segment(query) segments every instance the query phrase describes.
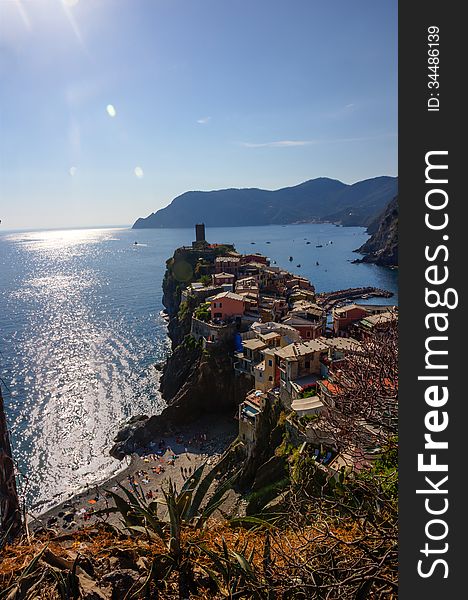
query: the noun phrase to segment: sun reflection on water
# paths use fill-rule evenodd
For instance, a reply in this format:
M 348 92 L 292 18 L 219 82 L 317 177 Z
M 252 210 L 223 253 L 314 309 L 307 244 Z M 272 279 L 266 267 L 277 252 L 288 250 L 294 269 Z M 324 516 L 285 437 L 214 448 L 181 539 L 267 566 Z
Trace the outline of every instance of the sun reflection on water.
M 119 467 L 119 463 L 108 455 L 108 449 L 121 422 L 133 414 L 153 412 L 162 406 L 158 390 L 158 372 L 148 365 L 148 357 L 164 353 L 167 342 L 162 323 L 150 323 L 156 336 L 153 340 L 141 325 L 139 330 L 129 319 L 133 307 L 127 303 L 129 297 L 125 279 L 112 278 L 105 270 L 106 261 L 116 261 L 118 252 L 128 253 L 128 249 L 120 247 L 114 250 L 109 242 L 116 239 L 116 230 L 35 231 L 7 236 L 21 264 L 22 279 L 4 296 L 5 315 L 12 315 L 12 321 L 3 341 L 7 346 L 5 355 L 11 357 L 10 364 L 2 365 L 11 375 L 12 396 L 9 410 L 13 413 L 12 432 L 16 453 L 30 480 L 29 501 L 34 502 L 60 498 L 84 484 L 104 477 Z M 138 313 L 132 319 L 137 324 L 149 317 Z

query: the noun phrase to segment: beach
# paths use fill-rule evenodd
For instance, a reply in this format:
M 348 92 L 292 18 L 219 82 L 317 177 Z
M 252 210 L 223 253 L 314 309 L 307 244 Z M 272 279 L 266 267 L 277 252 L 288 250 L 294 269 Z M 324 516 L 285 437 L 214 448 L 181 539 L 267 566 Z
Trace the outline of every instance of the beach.
M 43 529 L 51 529 L 57 532 L 70 532 L 102 521 L 118 527 L 121 522 L 121 516 L 118 512 L 107 515 L 98 514 L 102 511 L 115 506 L 110 491 L 124 497 L 125 493 L 119 486 L 145 497 L 147 501 L 163 497 L 162 489 L 167 489 L 170 480 L 179 491 L 184 483 L 199 466 L 206 462 L 206 473 L 216 464 L 222 454 L 237 436 L 237 422 L 229 415 L 215 415 L 202 418 L 190 426 L 182 427 L 172 436 L 152 441 L 150 445 L 124 459 L 128 464 L 122 471 L 101 483 L 91 486 L 54 507 L 39 515 L 29 512 L 28 524 L 31 530 Z

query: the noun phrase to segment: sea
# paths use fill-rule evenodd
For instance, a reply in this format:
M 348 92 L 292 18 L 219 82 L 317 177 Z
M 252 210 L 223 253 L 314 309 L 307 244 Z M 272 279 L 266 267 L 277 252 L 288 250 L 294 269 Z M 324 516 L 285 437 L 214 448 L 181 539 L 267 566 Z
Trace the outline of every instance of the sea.
M 127 226 L 106 228 L 0 232 L 0 372 L 14 455 L 18 467 L 20 491 L 32 513 L 39 513 L 88 486 L 99 483 L 123 467 L 108 454 L 117 431 L 131 416 L 157 414 L 165 407 L 159 392 L 159 372 L 153 365 L 164 360 L 170 351 L 165 322 L 162 313 L 162 283 L 166 261 L 177 247 L 191 244 L 195 232 L 190 229 L 161 229 L 133 230 Z M 207 240 L 214 243 L 233 243 L 241 253 L 264 253 L 277 265 L 309 278 L 318 292 L 361 286 L 374 286 L 394 292 L 394 297 L 370 299 L 373 303 L 398 304 L 398 271 L 367 264 L 351 264 L 358 255 L 352 252 L 368 238 L 364 228 L 340 227 L 330 224 L 298 224 L 300 225 L 221 228 L 206 228 Z

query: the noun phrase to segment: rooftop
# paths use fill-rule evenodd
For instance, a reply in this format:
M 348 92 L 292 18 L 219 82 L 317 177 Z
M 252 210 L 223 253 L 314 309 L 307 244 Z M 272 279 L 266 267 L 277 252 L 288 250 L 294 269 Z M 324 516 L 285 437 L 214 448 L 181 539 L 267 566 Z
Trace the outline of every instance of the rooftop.
M 332 338 L 326 338 L 322 337 L 319 339 L 329 346 L 337 350 L 350 351 L 356 351 L 360 349 L 362 344 L 353 338 L 336 337 Z
M 255 338 L 253 339 L 247 340 L 242 342 L 243 347 L 252 350 L 257 350 L 262 349 L 266 347 L 266 345 L 262 340 Z
M 239 256 L 234 256 L 230 255 L 232 256 L 226 256 L 216 257 L 215 261 L 216 263 L 227 262 L 238 262 L 241 260 Z
M 246 397 L 246 401 L 252 403 L 257 406 L 261 406 L 260 405 L 261 400 L 267 396 L 265 393 L 259 390 L 251 390 Z
M 305 356 L 312 353 L 319 352 L 324 352 L 328 350 L 328 346 L 318 339 L 315 339 L 301 343 L 297 342 L 288 345 L 283 348 L 276 351 L 276 355 L 285 360 L 295 360 L 301 356 Z
M 336 308 L 334 308 L 334 314 L 339 315 L 337 316 L 345 314 L 350 310 L 354 309 L 358 309 L 363 310 L 367 312 L 366 308 L 362 305 L 359 305 L 354 303 L 352 304 L 348 304 L 344 306 Z
M 341 392 L 342 388 L 338 385 L 329 381 L 329 380 L 324 379 L 319 381 L 319 385 L 325 388 L 330 394 L 335 395 Z
M 238 294 L 232 292 L 226 291 L 228 292 L 222 292 L 212 297 L 212 300 L 220 300 L 224 298 L 232 299 L 233 300 L 244 301 L 244 297 Z
M 221 273 L 214 274 L 214 278 L 216 279 L 227 278 L 234 278 L 234 276 L 233 274 L 221 272 Z
M 392 311 L 388 311 L 386 312 L 380 313 L 372 315 L 365 317 L 361 322 L 363 326 L 372 327 L 379 324 L 389 323 L 397 318 L 396 313 Z
M 302 399 L 296 399 L 292 401 L 291 408 L 296 412 L 323 408 L 324 404 L 315 396 L 310 397 Z
M 279 332 L 275 332 L 273 331 L 271 332 L 263 334 L 260 334 L 262 339 L 266 341 L 272 340 L 281 337 L 281 335 Z
M 318 323 L 295 315 L 290 313 L 289 313 L 282 322 L 287 325 L 296 326 L 303 326 L 316 327 Z

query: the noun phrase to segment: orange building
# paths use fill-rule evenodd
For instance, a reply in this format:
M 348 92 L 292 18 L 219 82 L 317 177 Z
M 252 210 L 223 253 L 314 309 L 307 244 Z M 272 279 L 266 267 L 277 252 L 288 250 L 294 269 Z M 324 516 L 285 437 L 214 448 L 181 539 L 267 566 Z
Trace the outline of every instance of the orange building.
M 225 320 L 243 316 L 245 311 L 245 300 L 243 296 L 230 292 L 224 292 L 219 294 L 218 294 L 211 299 L 211 316 L 212 320 Z

